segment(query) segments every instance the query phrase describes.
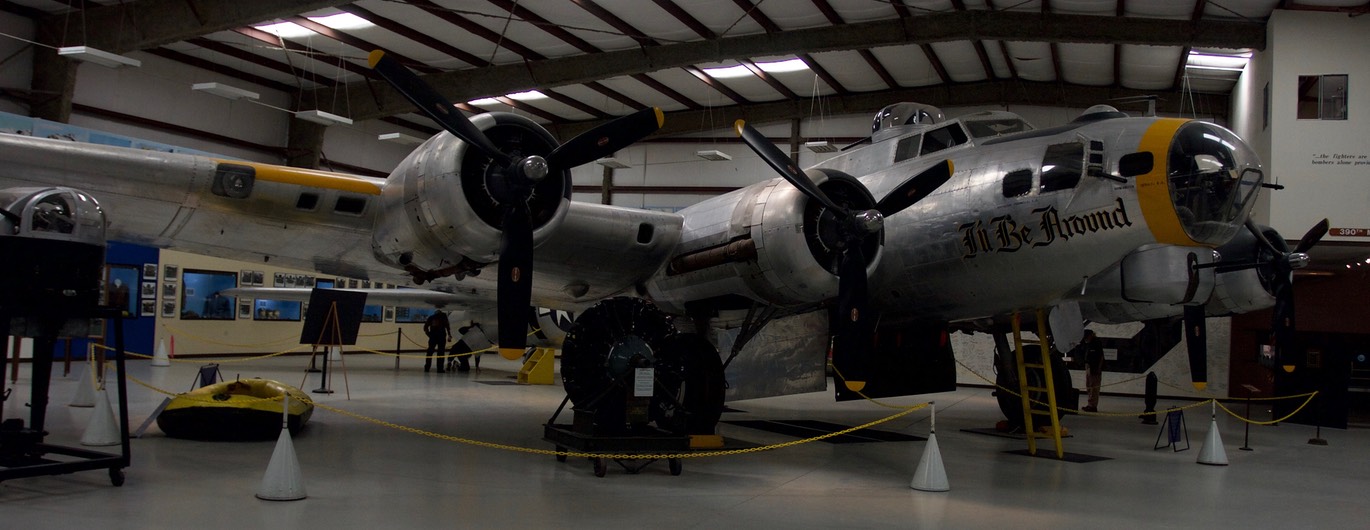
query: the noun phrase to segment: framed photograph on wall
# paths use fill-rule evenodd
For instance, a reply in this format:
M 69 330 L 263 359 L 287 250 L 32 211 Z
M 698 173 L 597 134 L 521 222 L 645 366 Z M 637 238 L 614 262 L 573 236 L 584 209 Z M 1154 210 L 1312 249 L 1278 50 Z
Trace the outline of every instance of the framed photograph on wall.
M 163 276 L 165 277 L 165 281 L 177 281 L 179 269 L 177 265 L 163 265 Z
M 285 275 L 279 272 L 274 274 L 273 283 L 274 287 L 285 287 Z
M 155 298 L 156 296 L 156 281 L 144 281 L 141 286 L 140 295 L 140 299 Z
M 152 317 L 156 315 L 156 310 L 157 304 L 156 300 L 149 299 L 140 301 L 140 316 L 148 317 Z
M 157 277 L 157 263 L 144 263 L 143 266 L 142 275 L 144 279 L 151 280 L 155 280 Z
M 162 298 L 173 298 L 176 296 L 177 284 L 168 282 L 163 284 L 162 289 Z
M 238 319 L 248 319 L 252 318 L 253 304 L 251 299 L 240 299 L 238 303 Z
M 384 307 L 384 322 L 394 322 L 394 307 Z
M 161 302 L 161 316 L 164 318 L 174 318 L 176 315 L 176 302 L 173 300 L 165 300 Z
M 240 272 L 239 285 L 242 286 L 249 286 L 253 285 L 252 280 L 253 276 L 253 272 L 248 270 L 244 270 Z
M 260 271 L 253 271 L 252 285 L 257 286 L 264 286 L 264 272 Z

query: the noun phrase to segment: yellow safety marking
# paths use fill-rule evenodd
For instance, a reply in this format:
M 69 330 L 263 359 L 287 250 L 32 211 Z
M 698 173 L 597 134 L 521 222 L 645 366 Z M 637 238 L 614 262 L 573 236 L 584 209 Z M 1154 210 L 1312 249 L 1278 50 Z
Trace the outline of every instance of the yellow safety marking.
M 1139 151 L 1152 153 L 1154 162 L 1151 172 L 1136 178 L 1136 188 L 1141 209 L 1148 226 L 1158 243 L 1186 246 L 1204 246 L 1192 239 L 1184 229 L 1175 208 L 1167 173 L 1170 144 L 1180 127 L 1190 120 L 1184 119 L 1166 118 L 1157 120 L 1144 133 L 1139 146 Z
M 654 107 L 655 115 L 657 123 L 658 129 L 664 126 L 664 119 L 665 121 L 664 113 L 660 107 Z
M 384 50 L 377 49 L 370 52 L 368 56 L 368 67 L 374 69 L 376 65 L 379 61 L 385 54 Z
M 507 360 L 516 360 L 521 358 L 525 351 L 524 349 L 518 348 L 504 348 L 502 347 L 498 349 L 500 356 Z
M 214 159 L 217 163 L 251 167 L 254 171 L 256 180 L 296 185 L 300 186 L 336 190 L 367 195 L 381 195 L 381 185 L 355 176 L 318 170 L 273 165 L 233 160 Z

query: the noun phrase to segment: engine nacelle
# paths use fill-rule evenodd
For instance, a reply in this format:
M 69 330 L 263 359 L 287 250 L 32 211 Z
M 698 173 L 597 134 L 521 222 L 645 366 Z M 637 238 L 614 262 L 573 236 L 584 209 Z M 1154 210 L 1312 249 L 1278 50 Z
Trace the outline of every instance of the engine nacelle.
M 374 254 L 381 262 L 410 271 L 418 281 L 426 276 L 462 275 L 498 258 L 501 245 L 502 206 L 488 191 L 497 178 L 488 157 L 447 132 L 442 132 L 415 149 L 390 175 L 381 197 L 380 209 L 375 219 L 372 247 Z M 509 156 L 547 155 L 559 144 L 545 129 L 525 117 L 508 113 L 489 113 L 473 117 L 471 122 Z M 568 171 L 551 172 L 537 184 L 529 205 L 532 218 L 534 246 L 540 245 L 567 215 L 571 193 L 571 179 Z
M 785 180 L 776 179 L 759 186 L 753 186 L 707 200 L 691 207 L 681 247 L 686 250 L 672 259 L 666 268 L 649 282 L 648 291 L 655 302 L 665 310 L 684 313 L 686 301 L 745 298 L 783 307 L 791 307 L 817 302 L 836 296 L 838 287 L 836 272 L 841 250 L 828 247 L 824 242 L 834 227 L 835 219 L 816 201 L 811 201 Z M 834 202 L 855 209 L 870 209 L 876 203 L 866 189 L 852 177 L 824 170 L 811 170 L 807 173 Z M 872 237 L 865 241 L 868 273 L 879 263 L 882 237 Z

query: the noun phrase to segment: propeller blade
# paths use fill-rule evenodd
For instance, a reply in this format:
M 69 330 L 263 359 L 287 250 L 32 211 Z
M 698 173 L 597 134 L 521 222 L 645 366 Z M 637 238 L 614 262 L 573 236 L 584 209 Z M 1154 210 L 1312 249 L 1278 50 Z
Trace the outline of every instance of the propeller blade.
M 373 50 L 368 57 L 370 67 L 384 78 L 399 92 L 425 114 L 436 121 L 456 137 L 474 146 L 502 166 L 507 166 L 511 159 L 497 147 L 448 100 L 408 69 L 390 57 L 382 50 Z
M 1330 225 L 1329 220 L 1325 218 L 1312 227 L 1302 238 L 1293 252 L 1300 253 L 1306 253 L 1322 239 L 1328 232 Z
M 888 194 L 877 204 L 876 208 L 883 216 L 888 217 L 919 202 L 949 180 L 954 171 L 952 160 L 947 160 L 942 163 L 937 164 L 906 180 Z
M 562 144 L 546 157 L 549 164 L 556 170 L 566 170 L 602 158 L 630 145 L 656 131 L 664 124 L 664 115 L 661 109 L 655 107 L 641 110 L 629 115 L 618 118 L 587 131 Z
M 864 388 L 869 375 L 868 361 L 874 329 L 874 316 L 868 309 L 867 281 L 864 254 L 859 244 L 849 247 L 843 254 L 838 268 L 839 275 L 838 310 L 833 327 L 837 335 L 833 352 L 833 364 L 844 380 L 847 389 L 858 392 Z
M 1196 390 L 1205 390 L 1207 382 L 1207 354 L 1206 331 L 1206 317 L 1203 306 L 1191 305 L 1193 306 L 1184 306 L 1184 318 L 1185 337 L 1187 345 L 1192 383 Z
M 515 203 L 506 206 L 502 226 L 503 247 L 498 262 L 499 274 L 497 288 L 497 311 L 499 326 L 498 348 L 501 356 L 509 360 L 519 359 L 525 352 L 529 308 L 531 304 L 533 253 L 533 242 L 531 220 L 526 204 Z
M 798 168 L 791 159 L 751 126 L 747 125 L 744 120 L 736 120 L 735 125 L 735 130 L 745 143 L 783 177 L 808 197 L 819 201 L 836 215 L 842 216 L 848 213 L 846 209 L 842 208 L 835 203 L 810 179 L 802 172 Z
M 1295 329 L 1295 315 L 1293 290 L 1291 272 L 1287 266 L 1276 266 L 1272 292 L 1275 298 L 1275 304 L 1272 311 L 1272 333 L 1274 340 L 1275 352 L 1278 360 L 1286 372 L 1292 372 L 1294 368 L 1293 361 L 1293 344 Z
M 1275 255 L 1280 256 L 1284 255 L 1284 251 L 1281 250 L 1273 245 L 1265 236 L 1259 227 L 1255 223 L 1254 221 L 1248 218 L 1245 225 L 1248 230 L 1256 239 L 1261 246 Z

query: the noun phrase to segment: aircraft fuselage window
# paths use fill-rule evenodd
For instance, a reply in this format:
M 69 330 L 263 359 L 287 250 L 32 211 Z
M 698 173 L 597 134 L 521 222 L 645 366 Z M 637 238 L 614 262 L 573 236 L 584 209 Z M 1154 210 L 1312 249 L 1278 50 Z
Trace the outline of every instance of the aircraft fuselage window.
M 1003 182 L 1003 196 L 1009 198 L 1026 196 L 1031 192 L 1033 184 L 1033 172 L 1028 169 L 1021 169 L 1008 172 L 1004 177 Z
M 334 211 L 338 213 L 353 215 L 361 215 L 365 209 L 367 201 L 363 198 L 344 196 L 339 196 L 335 204 Z
M 1022 120 L 1014 118 L 1007 118 L 1003 119 L 981 120 L 967 120 L 965 123 L 972 137 L 977 138 L 984 138 L 1016 133 L 1032 130 L 1032 127 Z
M 319 195 L 314 193 L 301 193 L 297 200 L 296 208 L 301 210 L 312 211 L 316 209 L 319 201 Z
M 968 142 L 968 138 L 957 122 L 950 125 L 925 133 L 921 148 L 920 154 L 925 155 Z
M 1047 192 L 1073 188 L 1078 184 L 1082 174 L 1084 165 L 1084 145 L 1077 142 L 1062 144 L 1049 145 L 1043 160 L 1041 172 L 1041 192 Z
M 921 138 L 921 135 L 915 135 L 900 139 L 896 145 L 894 161 L 896 163 L 918 156 L 918 151 Z

